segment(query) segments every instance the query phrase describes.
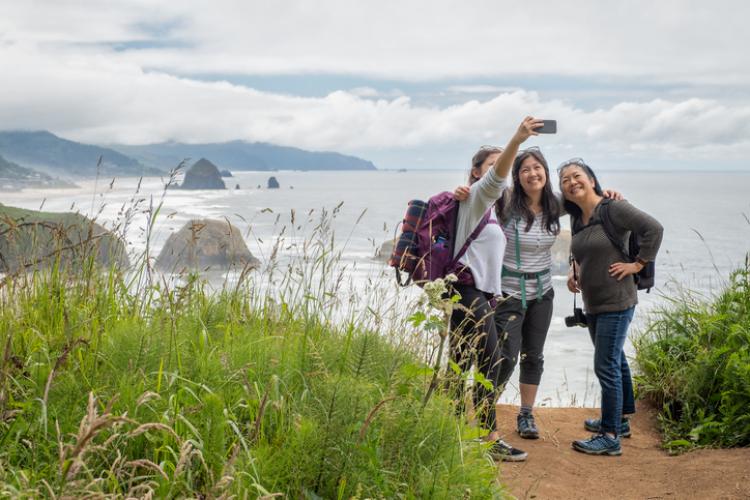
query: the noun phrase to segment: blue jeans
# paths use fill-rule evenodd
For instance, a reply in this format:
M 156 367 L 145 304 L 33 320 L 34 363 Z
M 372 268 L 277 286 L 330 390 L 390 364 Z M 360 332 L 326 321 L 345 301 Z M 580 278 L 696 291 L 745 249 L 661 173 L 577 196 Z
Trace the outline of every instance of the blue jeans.
M 635 306 L 622 311 L 593 314 L 587 314 L 589 332 L 595 347 L 594 364 L 595 373 L 600 383 L 602 393 L 601 402 L 601 432 L 609 432 L 619 437 L 622 415 L 635 413 L 634 394 L 630 370 L 623 350 L 628 328 L 634 314 Z

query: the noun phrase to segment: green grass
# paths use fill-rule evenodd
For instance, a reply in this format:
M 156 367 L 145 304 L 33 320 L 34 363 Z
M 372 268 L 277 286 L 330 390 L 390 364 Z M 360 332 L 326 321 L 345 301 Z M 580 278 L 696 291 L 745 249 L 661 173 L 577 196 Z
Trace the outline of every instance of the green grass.
M 750 254 L 744 267 L 733 272 L 725 289 L 712 300 L 702 299 L 688 292 L 671 300 L 669 305 L 655 313 L 646 331 L 635 342 L 637 363 L 640 373 L 637 379 L 640 394 L 656 403 L 660 409 L 666 447 L 677 450 L 700 446 L 728 447 L 750 446 Z
M 354 314 L 331 321 L 332 300 L 346 302 L 330 274 L 332 256 L 323 245 L 310 247 L 321 250 L 316 256 L 299 260 L 309 267 L 274 278 L 281 292 L 268 295 L 258 291 L 260 277 L 251 277 L 215 293 L 193 275 L 174 287 L 152 278 L 144 264 L 136 277 L 86 266 L 75 276 L 57 268 L 4 278 L 0 292 L 0 496 L 22 497 L 145 496 L 160 498 L 203 497 L 261 497 L 278 493 L 293 498 L 497 498 L 504 494 L 497 480 L 497 470 L 480 445 L 461 439 L 469 431 L 455 415 L 455 403 L 439 391 L 424 403 L 433 374 L 420 344 L 398 340 L 415 336 L 388 330 L 380 320 L 366 321 Z
M 59 213 L 38 211 L 0 205 L 0 272 L 16 273 L 20 270 L 55 261 L 55 256 L 60 256 L 62 264 L 86 261 L 89 255 L 95 256 L 97 261 L 106 265 L 110 262 L 118 262 L 127 266 L 124 243 L 112 232 L 107 231 L 93 221 L 77 213 Z

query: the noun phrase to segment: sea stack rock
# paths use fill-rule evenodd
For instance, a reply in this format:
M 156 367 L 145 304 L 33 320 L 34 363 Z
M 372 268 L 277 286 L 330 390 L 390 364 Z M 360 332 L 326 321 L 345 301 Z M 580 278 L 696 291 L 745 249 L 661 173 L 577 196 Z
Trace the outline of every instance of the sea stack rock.
M 220 171 L 221 178 L 222 177 L 229 178 L 233 177 L 232 172 L 226 169 L 224 169 Z
M 224 182 L 221 178 L 218 168 L 212 163 L 203 157 L 187 170 L 182 184 L 180 189 L 226 189 Z
M 216 269 L 228 269 L 234 267 L 241 268 L 247 266 L 252 268 L 260 266 L 260 261 L 253 256 L 247 247 L 237 227 L 230 225 L 226 220 L 202 219 L 195 219 L 190 221 L 177 232 L 172 234 L 167 241 L 157 259 L 156 266 L 161 269 L 172 272 L 179 272 L 185 269 L 204 269 L 210 267 Z
M 268 180 L 267 185 L 268 189 L 278 189 L 280 186 L 275 176 L 271 176 Z
M 395 244 L 394 240 L 387 240 L 382 243 L 380 247 L 376 249 L 375 254 L 373 257 L 374 260 L 382 262 L 387 262 L 392 254 Z

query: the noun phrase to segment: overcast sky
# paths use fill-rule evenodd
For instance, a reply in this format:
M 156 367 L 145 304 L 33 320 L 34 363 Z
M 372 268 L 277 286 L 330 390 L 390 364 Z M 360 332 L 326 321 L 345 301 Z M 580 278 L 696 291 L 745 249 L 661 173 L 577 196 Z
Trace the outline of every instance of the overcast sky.
M 558 120 L 559 134 L 535 139 L 553 164 L 572 156 L 582 156 L 600 168 L 701 168 L 750 170 L 750 28 L 750 3 L 743 1 L 469 1 L 189 1 L 0 0 L 0 129 L 47 129 L 63 137 L 85 142 L 138 144 L 164 141 L 213 142 L 241 139 L 353 154 L 372 160 L 381 168 L 465 168 L 477 145 L 504 144 L 525 114 Z

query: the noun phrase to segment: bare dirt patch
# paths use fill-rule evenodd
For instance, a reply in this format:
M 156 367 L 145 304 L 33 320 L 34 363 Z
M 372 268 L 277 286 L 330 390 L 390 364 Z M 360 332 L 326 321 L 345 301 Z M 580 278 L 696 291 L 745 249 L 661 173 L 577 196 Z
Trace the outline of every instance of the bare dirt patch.
M 516 406 L 498 405 L 498 419 L 502 428 L 506 431 L 505 440 L 529 453 L 528 461 L 521 463 L 503 463 L 500 467 L 501 480 L 518 499 L 567 498 L 681 499 L 688 498 L 721 499 L 750 498 L 750 448 L 717 450 L 703 449 L 672 457 L 660 447 L 660 439 L 655 410 L 640 403 L 636 416 L 631 421 L 632 437 L 622 440 L 623 455 L 619 457 L 601 457 L 584 455 L 571 449 L 571 441 L 591 435 L 583 427 L 583 419 L 599 417 L 599 409 L 575 408 L 535 408 L 534 412 L 541 435 L 539 440 L 521 440 L 515 432 Z

